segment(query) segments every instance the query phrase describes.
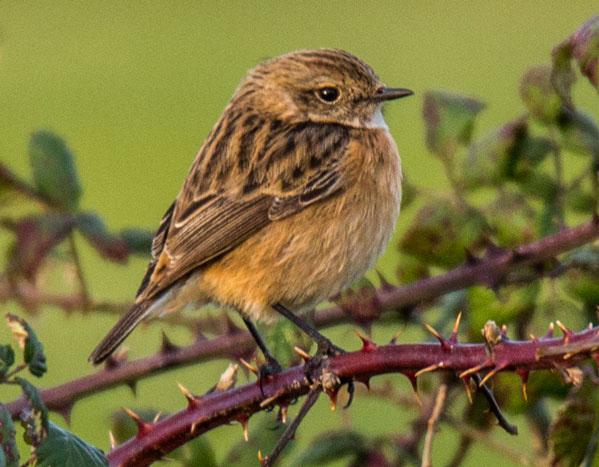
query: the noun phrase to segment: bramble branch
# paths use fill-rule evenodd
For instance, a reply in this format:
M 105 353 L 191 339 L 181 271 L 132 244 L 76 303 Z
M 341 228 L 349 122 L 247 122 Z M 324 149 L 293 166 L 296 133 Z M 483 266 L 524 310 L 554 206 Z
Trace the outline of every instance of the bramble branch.
M 371 311 L 373 321 L 380 311 L 387 312 L 429 301 L 451 291 L 458 290 L 477 284 L 498 285 L 509 272 L 521 267 L 540 263 L 547 259 L 583 245 L 599 237 L 599 221 L 595 219 L 576 227 L 566 229 L 556 234 L 521 246 L 513 250 L 496 249 L 485 257 L 462 265 L 441 275 L 398 287 L 385 286 L 377 290 L 375 301 L 377 309 Z M 142 379 L 164 370 L 177 368 L 216 358 L 234 358 L 250 354 L 256 346 L 249 333 L 240 331 L 221 336 L 211 340 L 199 340 L 188 346 L 179 348 L 164 346 L 157 354 L 133 361 L 120 363 L 115 367 L 103 370 L 40 392 L 48 408 L 67 415 L 76 401 L 90 394 L 124 384 L 133 385 Z M 320 328 L 355 320 L 351 314 L 338 306 L 314 313 L 314 324 Z M 40 300 L 44 298 L 54 305 L 61 306 L 61 297 L 50 295 L 39 297 L 32 286 L 19 285 L 21 292 Z M 23 398 L 6 405 L 14 417 L 27 404 Z M 11 291 L 0 284 L 0 301 L 8 299 Z M 76 300 L 72 302 L 65 298 L 64 305 L 77 306 L 82 302 Z M 361 313 L 361 319 L 369 315 Z
M 378 346 L 365 338 L 362 350 L 324 360 L 321 365 L 313 370 L 310 378 L 335 402 L 342 385 L 354 380 L 367 384 L 372 376 L 388 373 L 403 373 L 415 384 L 418 376 L 426 372 L 437 371 L 448 371 L 456 373 L 467 382 L 475 372 L 486 372 L 482 384 L 499 371 L 516 371 L 525 383 L 530 371 L 546 369 L 566 369 L 591 356 L 599 361 L 599 327 L 590 328 L 576 334 L 562 326 L 564 337 L 553 338 L 553 326 L 545 337 L 528 341 L 510 341 L 502 330 L 491 350 L 486 344 L 459 344 L 455 333 L 448 339 L 439 336 L 440 343 L 405 344 Z M 111 465 L 128 466 L 146 466 L 192 439 L 223 424 L 238 421 L 245 425 L 252 414 L 276 406 L 285 407 L 292 400 L 307 393 L 313 387 L 304 373 L 304 366 L 295 366 L 263 382 L 264 397 L 258 383 L 252 383 L 223 392 L 215 392 L 199 397 L 190 397 L 187 392 L 188 408 L 156 423 L 137 421 L 140 428 L 138 435 L 112 450 L 107 456 Z

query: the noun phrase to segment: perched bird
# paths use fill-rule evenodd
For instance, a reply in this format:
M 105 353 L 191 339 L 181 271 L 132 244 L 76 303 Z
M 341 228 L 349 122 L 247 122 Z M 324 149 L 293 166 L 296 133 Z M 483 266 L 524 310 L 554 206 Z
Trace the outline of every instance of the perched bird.
M 239 310 L 269 362 L 276 363 L 260 339 L 252 320 L 272 320 L 281 312 L 326 347 L 330 342 L 296 315 L 348 287 L 374 265 L 390 238 L 399 214 L 401 195 L 401 167 L 396 145 L 382 116 L 383 103 L 412 94 L 411 90 L 385 87 L 371 67 L 347 51 L 329 49 L 296 51 L 261 63 L 247 74 L 196 156 L 179 195 L 163 217 L 152 245 L 152 258 L 133 305 L 89 356 L 94 365 L 104 361 L 141 321 L 149 317 L 175 311 L 190 303 L 216 302 Z

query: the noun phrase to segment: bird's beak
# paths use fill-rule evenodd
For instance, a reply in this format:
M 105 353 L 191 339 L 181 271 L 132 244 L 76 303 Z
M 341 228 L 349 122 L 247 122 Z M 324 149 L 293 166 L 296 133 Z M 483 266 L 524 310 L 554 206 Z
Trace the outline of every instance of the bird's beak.
M 373 97 L 374 100 L 382 102 L 401 98 L 409 96 L 415 93 L 411 90 L 403 88 L 382 87 L 378 89 L 376 93 Z

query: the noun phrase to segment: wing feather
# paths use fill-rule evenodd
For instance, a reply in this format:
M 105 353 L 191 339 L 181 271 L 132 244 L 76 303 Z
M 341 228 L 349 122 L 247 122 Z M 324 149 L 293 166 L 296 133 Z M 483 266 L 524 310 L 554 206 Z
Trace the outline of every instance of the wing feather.
M 339 163 L 349 140 L 349 129 L 338 125 L 304 124 L 294 133 L 280 124 L 269 126 L 274 130 L 261 145 L 243 148 L 244 157 L 250 157 L 252 164 L 236 164 L 236 154 L 241 150 L 239 142 L 209 136 L 197 157 L 179 196 L 164 216 L 153 244 L 153 258 L 138 293 L 138 301 L 154 296 L 190 272 L 232 249 L 269 224 L 299 212 L 307 206 L 331 195 L 342 188 L 343 178 Z M 248 190 L 238 180 L 250 180 L 257 172 L 264 175 L 264 180 L 256 189 Z M 216 185 L 213 175 L 211 180 L 202 180 L 204 169 L 208 167 L 207 172 L 221 175 Z M 215 128 L 234 139 L 236 133 L 224 124 Z M 242 118 L 229 119 L 230 124 L 245 125 Z M 281 144 L 282 133 L 294 143 Z M 265 148 L 271 148 L 272 153 L 265 153 Z M 268 141 L 278 141 L 275 145 Z

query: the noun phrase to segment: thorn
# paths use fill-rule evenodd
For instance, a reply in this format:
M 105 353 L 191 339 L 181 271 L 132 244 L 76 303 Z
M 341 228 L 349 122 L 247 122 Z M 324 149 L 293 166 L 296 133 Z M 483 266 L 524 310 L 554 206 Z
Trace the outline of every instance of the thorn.
M 458 343 L 458 335 L 459 327 L 462 315 L 462 312 L 460 312 L 457 317 L 454 326 L 452 333 L 449 339 L 449 344 L 454 344 Z
M 331 403 L 331 410 L 334 411 L 336 410 L 336 405 L 339 391 L 337 390 L 339 389 L 327 389 L 323 391 L 329 396 Z
M 197 399 L 188 389 L 184 387 L 181 383 L 177 382 L 176 384 L 177 384 L 180 390 L 187 400 L 188 402 L 188 408 L 192 408 L 197 406 Z
M 481 380 L 478 386 L 481 387 L 491 378 L 500 371 L 504 369 L 508 366 L 510 366 L 506 363 L 504 363 L 492 370 Z
M 573 332 L 571 331 L 562 324 L 560 320 L 556 320 L 556 325 L 562 330 L 564 337 L 564 343 L 568 344 L 569 339 L 573 334 Z
M 485 363 L 476 366 L 466 370 L 460 374 L 459 373 L 459 378 L 463 378 L 477 372 L 481 370 L 488 366 L 489 362 L 485 362 Z
M 464 248 L 466 257 L 466 265 L 469 266 L 473 266 L 479 263 L 480 259 L 475 256 L 468 248 Z
M 423 405 L 419 395 L 417 381 L 417 379 L 415 375 L 415 372 L 411 371 L 402 371 L 401 373 L 408 378 L 412 387 L 416 400 L 422 409 Z
M 356 381 L 361 383 L 365 385 L 368 391 L 370 391 L 370 377 L 362 376 L 363 377 L 359 377 L 355 378 Z
M 263 457 L 261 452 L 259 449 L 258 454 L 258 459 L 261 465 L 261 466 L 265 466 L 268 459 L 268 457 Z
M 113 434 L 112 431 L 109 430 L 109 435 L 110 449 L 111 451 L 115 449 L 117 445 Z
M 532 342 L 537 343 L 540 341 L 531 333 L 530 332 L 529 336 L 532 341 Z
M 433 327 L 426 323 L 424 323 L 425 328 L 435 337 L 438 339 L 441 345 L 444 350 L 450 350 L 451 348 L 450 344 L 448 343 L 446 339 L 439 334 Z
M 293 350 L 299 355 L 307 362 L 308 362 L 311 360 L 311 356 L 306 352 L 304 350 L 297 346 L 296 347 L 295 345 Z
M 375 350 L 377 347 L 377 345 L 367 337 L 363 335 L 360 331 L 354 328 L 355 329 L 353 329 L 356 334 L 362 341 L 363 345 L 361 351 L 364 352 L 369 352 Z
M 542 340 L 554 338 L 554 324 L 555 323 L 551 322 L 548 327 L 548 331 L 546 335 L 542 338 Z
M 380 282 L 380 288 L 383 290 L 390 290 L 394 288 L 385 278 L 379 270 L 375 270 Z
M 467 376 L 462 379 L 462 380 L 464 384 L 467 394 L 470 405 L 473 403 L 471 390 L 470 383 L 470 378 L 471 377 Z
M 164 355 L 170 353 L 175 352 L 179 350 L 179 347 L 173 344 L 172 342 L 168 337 L 164 330 L 162 332 L 162 340 L 160 348 L 160 353 Z
M 193 434 L 197 426 L 198 422 L 199 421 L 194 421 L 191 426 L 190 431 L 191 434 Z
M 420 370 L 415 373 L 414 375 L 416 378 L 421 375 L 425 373 L 434 371 L 440 368 L 443 368 L 444 364 L 443 362 L 439 362 L 441 363 L 431 365 Z
M 215 391 L 225 391 L 236 385 L 237 379 L 237 373 L 240 366 L 234 363 L 230 363 L 225 371 L 221 375 L 218 382 L 215 387 Z
M 136 392 L 137 386 L 137 382 L 135 379 L 134 381 L 130 381 L 125 384 L 130 388 L 134 396 L 137 396 L 137 390 Z
M 159 411 L 155 416 L 152 423 L 157 423 L 159 419 L 160 419 L 162 415 L 162 411 Z
M 242 426 L 243 431 L 244 439 L 247 443 L 249 441 L 248 430 L 248 425 L 249 415 L 245 413 L 243 413 L 237 416 L 237 420 Z
M 261 401 L 260 403 L 260 407 L 263 408 L 268 406 L 274 402 L 279 396 L 280 398 L 280 394 L 276 394 L 274 395 Z
M 392 338 L 389 343 L 389 345 L 396 345 L 397 340 L 403 333 L 405 329 L 401 329 L 403 330 L 398 331 Z
M 153 424 L 147 422 L 142 419 L 135 413 L 126 407 L 122 407 L 122 410 L 126 412 L 134 421 L 138 428 L 137 438 L 142 437 L 147 433 L 153 428 Z
M 240 362 L 248 369 L 257 376 L 259 375 L 259 371 L 258 368 L 257 368 L 242 358 L 240 358 Z
M 529 371 L 527 370 L 516 369 L 516 373 L 521 377 L 523 394 L 525 401 L 528 401 L 527 396 L 527 382 L 529 375 Z
M 68 425 L 70 426 L 71 420 L 71 414 L 73 407 L 73 403 L 68 402 L 61 406 L 54 409 L 57 412 L 61 415 L 62 415 Z
M 286 424 L 287 420 L 288 408 L 288 404 L 281 404 L 280 407 L 279 415 L 280 419 L 283 424 Z
M 503 337 L 507 337 L 507 325 L 505 324 L 503 324 L 501 328 L 501 332 Z

